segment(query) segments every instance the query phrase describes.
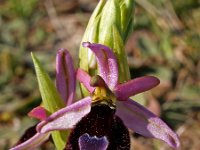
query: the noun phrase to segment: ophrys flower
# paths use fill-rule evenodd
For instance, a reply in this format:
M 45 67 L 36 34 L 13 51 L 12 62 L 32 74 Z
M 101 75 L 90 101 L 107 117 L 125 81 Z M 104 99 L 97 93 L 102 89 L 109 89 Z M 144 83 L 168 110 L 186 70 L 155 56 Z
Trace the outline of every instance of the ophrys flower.
M 159 118 L 141 105 L 128 98 L 131 96 L 148 90 L 158 85 L 160 80 L 152 76 L 147 76 L 131 80 L 124 83 L 118 83 L 118 66 L 116 58 L 113 52 L 106 46 L 99 44 L 92 44 L 88 42 L 82 44 L 83 46 L 89 48 L 95 55 L 97 60 L 99 71 L 99 75 L 91 77 L 84 71 L 78 68 L 76 75 L 78 80 L 87 88 L 91 95 L 61 109 L 51 115 L 37 125 L 37 131 L 36 135 L 12 149 L 32 147 L 31 143 L 36 143 L 38 139 L 37 137 L 46 137 L 51 131 L 72 129 L 68 142 L 66 139 L 66 149 L 79 149 L 83 150 L 85 149 L 89 150 L 95 148 L 99 150 L 110 149 L 130 149 L 130 143 L 129 134 L 127 128 L 128 128 L 142 135 L 163 140 L 172 147 L 177 148 L 179 145 L 179 141 L 177 135 Z M 41 138 L 41 141 L 46 138 Z M 92 144 L 95 147 L 91 147 Z

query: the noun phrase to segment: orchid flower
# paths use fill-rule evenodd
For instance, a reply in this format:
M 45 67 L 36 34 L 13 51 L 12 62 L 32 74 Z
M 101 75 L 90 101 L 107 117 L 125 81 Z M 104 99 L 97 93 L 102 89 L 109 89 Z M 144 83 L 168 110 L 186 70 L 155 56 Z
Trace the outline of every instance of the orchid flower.
M 180 145 L 178 137 L 161 119 L 141 105 L 129 98 L 129 97 L 151 89 L 159 84 L 159 80 L 152 76 L 147 76 L 138 78 L 122 83 L 118 83 L 118 64 L 115 55 L 112 50 L 105 46 L 100 44 L 93 44 L 86 41 L 83 46 L 91 50 L 95 56 L 98 64 L 99 74 L 91 78 L 84 70 L 78 69 L 76 74 L 77 78 L 86 88 L 90 92 L 90 96 L 84 98 L 57 111 L 39 123 L 36 128 L 37 131 L 35 135 L 23 143 L 22 143 L 11 149 L 14 150 L 18 150 L 30 148 L 34 148 L 46 140 L 45 137 L 49 135 L 51 131 L 72 129 L 66 144 L 65 150 L 77 149 L 84 150 L 107 150 L 117 149 L 130 150 L 130 139 L 128 129 L 130 129 L 144 136 L 160 139 L 166 142 L 170 147 L 176 148 Z
M 126 127 L 144 136 L 149 137 L 160 139 L 166 142 L 170 147 L 176 148 L 180 145 L 178 137 L 161 119 L 141 105 L 129 98 L 129 97 L 140 93 L 148 90 L 158 85 L 160 80 L 152 76 L 148 76 L 137 78 L 121 84 L 118 83 L 118 66 L 116 58 L 111 49 L 103 45 L 99 44 L 92 44 L 88 42 L 84 42 L 83 47 L 89 48 L 95 55 L 97 60 L 99 71 L 99 76 L 96 78 L 92 77 L 91 79 L 87 73 L 80 69 L 77 72 L 77 77 L 80 82 L 88 89 L 92 96 L 92 102 L 93 104 L 97 102 L 107 103 L 107 105 L 113 105 L 109 107 L 116 107 L 115 116 L 119 117 L 123 122 Z M 94 79 L 93 83 L 90 81 Z M 84 76 L 88 76 L 85 79 Z

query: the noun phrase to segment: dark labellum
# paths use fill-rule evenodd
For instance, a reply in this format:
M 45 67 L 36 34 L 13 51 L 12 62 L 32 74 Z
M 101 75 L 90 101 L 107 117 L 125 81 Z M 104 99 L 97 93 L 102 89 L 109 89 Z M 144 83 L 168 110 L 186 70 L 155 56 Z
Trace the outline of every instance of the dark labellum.
M 15 145 L 18 145 L 24 142 L 29 139 L 37 133 L 36 129 L 36 125 L 33 126 L 27 129 L 20 139 Z
M 79 145 L 78 141 L 81 136 L 87 133 L 88 134 L 92 137 L 95 136 L 99 138 L 104 137 L 108 138 L 108 142 L 109 144 L 107 150 L 130 150 L 130 139 L 128 130 L 125 126 L 122 121 L 119 117 L 115 115 L 115 109 L 111 109 L 108 105 L 102 104 L 97 104 L 93 106 L 92 105 L 91 111 L 88 115 L 83 118 L 76 126 L 71 133 L 67 144 L 65 148 L 65 150 L 79 150 Z

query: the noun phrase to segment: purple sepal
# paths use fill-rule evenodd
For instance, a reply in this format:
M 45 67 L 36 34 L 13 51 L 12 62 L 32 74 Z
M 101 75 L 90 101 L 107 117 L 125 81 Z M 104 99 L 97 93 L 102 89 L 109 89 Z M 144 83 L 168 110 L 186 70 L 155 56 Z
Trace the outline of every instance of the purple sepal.
M 74 98 L 75 94 L 76 80 L 75 74 L 75 70 L 74 68 L 72 59 L 69 53 L 66 49 L 59 49 L 57 53 L 56 60 L 56 85 L 57 89 L 67 106 L 73 103 Z
M 40 133 L 36 133 L 35 135 L 26 141 L 10 149 L 11 150 L 24 150 L 28 149 L 32 150 L 36 148 L 46 141 L 47 140 L 48 140 L 50 133 L 46 133 L 44 134 Z
M 80 150 L 106 150 L 108 146 L 109 143 L 106 137 L 104 136 L 99 138 L 95 136 L 92 137 L 88 134 L 86 133 L 81 136 L 80 137 L 78 143 L 79 141 L 79 146 Z
M 89 113 L 91 109 L 91 102 L 92 102 L 90 97 L 87 97 L 71 105 L 59 110 L 58 111 L 54 113 L 45 120 L 38 124 L 37 129 L 37 131 L 41 133 L 45 133 L 54 130 L 64 130 L 73 128 L 82 118 L 83 117 Z
M 117 85 L 114 90 L 114 92 L 118 100 L 126 100 L 131 96 L 144 92 L 151 89 L 159 84 L 160 82 L 158 78 L 151 76 L 146 76 L 138 78 L 137 78 L 129 81 L 125 83 Z
M 160 139 L 164 141 L 169 145 L 174 148 L 178 148 L 180 144 L 179 141 L 178 137 L 161 119 L 151 112 L 141 105 L 137 103 L 130 99 L 126 100 L 128 101 L 118 101 L 117 104 L 117 108 L 116 115 L 120 117 L 123 121 L 126 126 L 136 132 L 144 136 L 149 137 Z
M 104 80 L 110 89 L 114 89 L 118 82 L 118 67 L 116 58 L 114 54 L 111 49 L 106 46 L 99 44 L 95 44 L 87 42 L 83 42 L 83 46 L 88 48 L 91 49 L 94 53 L 97 60 L 98 64 L 99 71 L 101 76 Z

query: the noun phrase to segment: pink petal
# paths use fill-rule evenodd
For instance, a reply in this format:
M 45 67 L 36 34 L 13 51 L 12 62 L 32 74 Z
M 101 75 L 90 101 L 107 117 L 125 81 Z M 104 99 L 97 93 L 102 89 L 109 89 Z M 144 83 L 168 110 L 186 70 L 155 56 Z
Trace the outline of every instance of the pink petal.
M 126 126 L 136 132 L 144 136 L 151 137 L 163 140 L 164 141 L 169 145 L 172 147 L 177 148 L 178 148 L 180 144 L 179 141 L 178 136 L 158 117 L 151 112 L 146 109 L 146 108 L 130 99 L 126 100 L 128 101 L 118 101 L 117 104 L 117 110 L 116 115 L 120 117 L 123 121 Z
M 75 70 L 74 68 L 72 59 L 69 53 L 66 49 L 59 49 L 56 58 L 56 85 L 59 92 L 61 96 L 67 105 L 67 106 L 73 103 L 74 98 L 75 94 L 76 80 L 75 74 Z
M 89 74 L 83 70 L 79 68 L 77 71 L 77 75 L 76 75 L 78 80 L 85 86 L 87 90 L 91 93 L 93 92 L 95 88 L 91 86 L 90 87 L 90 82 L 91 78 Z
M 142 77 L 134 79 L 122 84 L 117 85 L 114 90 L 114 92 L 118 100 L 125 100 L 131 96 L 135 95 L 139 93 L 144 92 L 151 89 L 159 84 L 160 82 L 158 78 L 151 76 L 144 76 L 146 77 Z
M 88 42 L 84 42 L 83 45 L 84 47 L 88 47 L 89 48 L 93 51 L 95 55 L 97 60 L 100 73 L 101 76 L 109 87 L 111 89 L 112 89 L 117 85 L 118 81 L 118 67 L 116 58 L 114 54 L 111 49 L 103 45 L 99 44 L 92 44 Z
M 54 130 L 64 130 L 73 128 L 82 118 L 90 112 L 91 108 L 91 102 L 92 102 L 90 97 L 87 97 L 71 105 L 59 110 L 58 111 L 54 113 L 45 120 L 38 124 L 37 129 L 38 132 L 45 133 Z
M 80 150 L 106 150 L 108 146 L 109 143 L 106 137 L 105 136 L 101 137 L 95 137 L 97 136 L 92 137 L 88 134 L 87 133 L 83 134 L 81 137 L 80 135 L 79 142 L 79 146 Z
M 40 133 L 36 133 L 33 137 L 22 143 L 10 149 L 11 150 L 23 150 L 28 149 L 32 150 L 36 148 L 46 141 L 47 140 L 48 140 L 50 134 L 48 133 L 44 134 Z
M 47 117 L 46 111 L 43 107 L 39 106 L 37 107 L 36 107 L 29 112 L 28 115 L 28 116 L 39 119 L 41 121 L 46 119 Z

